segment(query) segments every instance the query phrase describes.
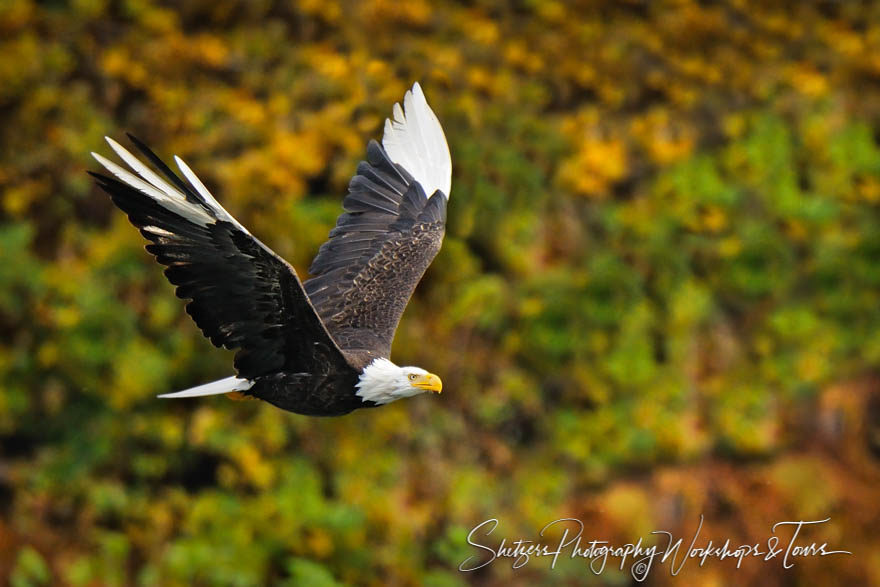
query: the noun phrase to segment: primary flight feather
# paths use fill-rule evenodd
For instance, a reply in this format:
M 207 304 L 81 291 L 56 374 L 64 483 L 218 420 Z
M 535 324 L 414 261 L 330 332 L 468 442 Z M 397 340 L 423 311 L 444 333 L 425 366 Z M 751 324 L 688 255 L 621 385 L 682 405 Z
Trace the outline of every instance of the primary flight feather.
M 137 149 L 159 174 L 111 138 L 106 140 L 130 171 L 98 154 L 91 154 L 111 175 L 90 173 L 150 243 L 146 248 L 166 268 L 165 273 L 179 297 L 190 300 L 185 309 L 214 345 L 236 350 L 234 361 L 237 375 L 160 397 L 191 397 L 233 393 L 262 399 L 283 409 L 302 414 L 333 416 L 442 388 L 440 378 L 418 367 L 400 367 L 389 361 L 391 342 L 402 314 L 418 282 L 442 245 L 445 229 L 446 207 L 451 187 L 451 159 L 443 131 L 417 82 L 393 110 L 393 119 L 386 120 L 382 145 L 372 140 L 343 201 L 344 212 L 309 268 L 312 278 L 302 283 L 294 269 L 254 236 L 221 206 L 189 167 L 178 157 L 173 157 L 186 182 L 138 139 L 128 135 Z

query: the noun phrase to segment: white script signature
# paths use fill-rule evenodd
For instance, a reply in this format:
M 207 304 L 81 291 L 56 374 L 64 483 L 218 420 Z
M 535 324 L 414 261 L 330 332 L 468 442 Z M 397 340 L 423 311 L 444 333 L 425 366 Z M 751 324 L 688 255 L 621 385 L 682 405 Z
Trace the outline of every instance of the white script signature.
M 464 560 L 458 567 L 461 572 L 475 571 L 501 559 L 512 560 L 512 568 L 518 569 L 528 564 L 534 559 L 549 559 L 550 568 L 554 569 L 560 557 L 587 559 L 589 569 L 598 576 L 606 569 L 610 559 L 620 559 L 614 565 L 622 571 L 629 564 L 631 576 L 637 581 L 645 581 L 656 560 L 660 564 L 668 564 L 672 576 L 678 575 L 689 560 L 698 559 L 700 568 L 710 559 L 736 559 L 738 569 L 746 558 L 756 558 L 764 561 L 779 560 L 785 569 L 791 568 L 799 557 L 839 555 L 852 555 L 850 551 L 830 549 L 827 543 L 808 542 L 798 537 L 805 528 L 830 522 L 830 518 L 808 521 L 782 521 L 774 524 L 766 541 L 736 545 L 728 539 L 722 543 L 711 540 L 701 546 L 696 546 L 704 523 L 701 515 L 699 524 L 688 546 L 683 549 L 683 538 L 675 539 L 670 532 L 659 530 L 651 532 L 659 544 L 646 545 L 640 537 L 635 543 L 616 545 L 604 540 L 584 538 L 584 522 L 575 518 L 562 518 L 546 524 L 539 533 L 539 538 L 546 538 L 550 531 L 561 532 L 560 540 L 551 542 L 521 539 L 509 541 L 504 537 L 496 547 L 485 544 L 500 524 L 497 518 L 488 519 L 474 527 L 467 536 L 467 543 L 481 551 Z M 776 535 L 777 529 L 792 527 L 792 533 L 786 544 Z

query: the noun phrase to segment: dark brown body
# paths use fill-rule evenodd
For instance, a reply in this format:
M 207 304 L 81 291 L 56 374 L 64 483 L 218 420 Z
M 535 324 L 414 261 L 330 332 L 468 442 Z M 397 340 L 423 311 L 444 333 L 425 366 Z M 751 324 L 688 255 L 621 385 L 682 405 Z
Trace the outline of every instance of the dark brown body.
M 287 411 L 310 416 L 341 416 L 359 408 L 377 406 L 374 402 L 364 401 L 355 393 L 359 375 L 352 371 L 344 374 L 337 373 L 318 375 L 303 373 L 291 373 L 283 372 L 261 377 L 247 393 Z
M 370 401 L 363 401 L 356 393 L 360 372 L 375 359 L 379 357 L 373 351 L 367 350 L 342 351 L 347 363 L 353 367 L 343 372 L 325 369 L 326 373 L 294 373 L 282 372 L 258 378 L 254 386 L 246 393 L 270 403 L 284 410 L 311 416 L 337 416 L 346 414 L 359 408 L 372 407 L 380 405 Z

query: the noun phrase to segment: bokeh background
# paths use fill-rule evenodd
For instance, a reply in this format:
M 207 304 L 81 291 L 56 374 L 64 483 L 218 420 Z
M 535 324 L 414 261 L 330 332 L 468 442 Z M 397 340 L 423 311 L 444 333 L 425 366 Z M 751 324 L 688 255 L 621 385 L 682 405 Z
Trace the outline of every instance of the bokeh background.
M 501 521 L 496 538 L 533 538 L 545 523 L 564 516 L 582 519 L 589 537 L 625 543 L 664 529 L 688 541 L 704 515 L 703 537 L 739 544 L 765 543 L 776 521 L 832 519 L 803 537 L 854 555 L 801 559 L 787 571 L 776 561 L 690 563 L 673 579 L 668 565 L 656 567 L 649 584 L 880 584 L 880 2 L 639 2 L 304 0 L 299 2 L 100 0 L 2 0 L 0 9 L 0 577 L 13 585 L 390 585 L 629 584 L 628 568 L 592 575 L 582 560 L 556 566 L 540 559 L 515 572 L 505 560 L 465 576 L 456 567 L 476 550 L 464 542 L 470 528 L 490 517 Z M 418 79 L 444 125 L 455 165 L 446 244 L 416 293 L 398 330 L 393 359 L 441 374 L 447 391 L 336 419 L 309 419 L 256 402 L 156 400 L 154 396 L 231 374 L 231 356 L 203 340 L 135 231 L 84 173 L 97 167 L 87 153 L 109 151 L 102 137 L 133 131 L 166 157 L 182 155 L 230 211 L 303 274 L 336 218 L 348 180 L 395 102 Z

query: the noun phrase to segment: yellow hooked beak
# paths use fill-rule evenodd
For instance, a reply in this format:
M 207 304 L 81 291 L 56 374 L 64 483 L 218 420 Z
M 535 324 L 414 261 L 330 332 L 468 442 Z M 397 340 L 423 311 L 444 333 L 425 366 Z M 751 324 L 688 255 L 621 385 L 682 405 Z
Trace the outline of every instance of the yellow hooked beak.
M 440 394 L 442 391 L 442 381 L 437 375 L 430 373 L 423 375 L 415 375 L 411 376 L 410 383 L 412 386 L 426 391 L 430 391 Z

